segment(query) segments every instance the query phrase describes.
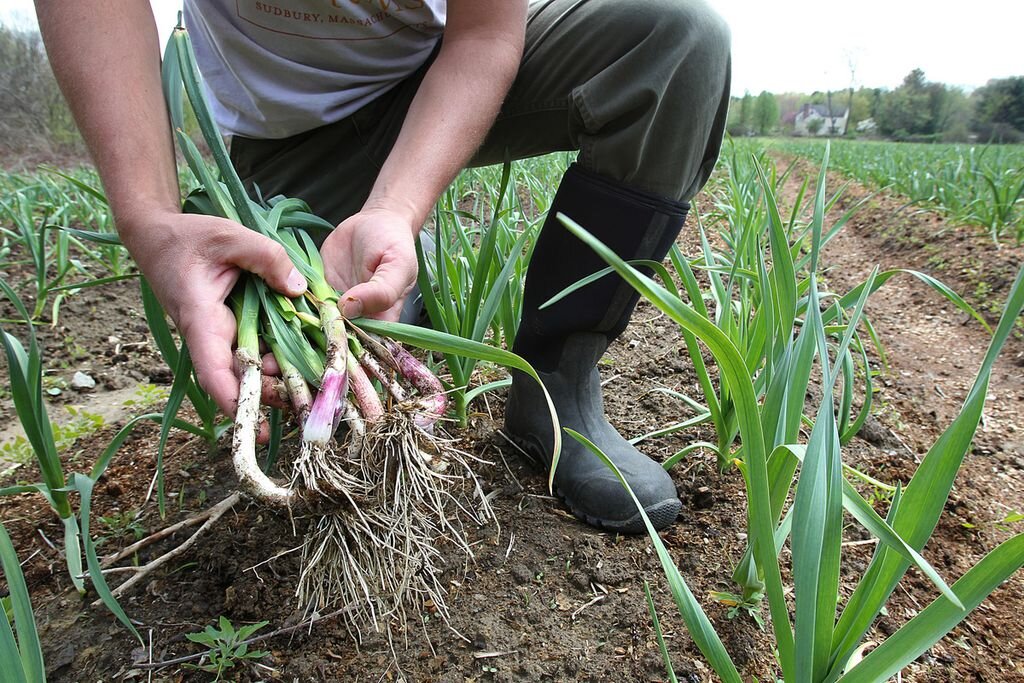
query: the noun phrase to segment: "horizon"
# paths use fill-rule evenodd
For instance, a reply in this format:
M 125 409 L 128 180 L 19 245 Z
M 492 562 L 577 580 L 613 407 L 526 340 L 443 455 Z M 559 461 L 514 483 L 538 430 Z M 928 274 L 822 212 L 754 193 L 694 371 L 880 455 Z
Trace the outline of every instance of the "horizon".
M 952 0 L 895 2 L 883 0 L 861 0 L 855 11 L 845 7 L 838 10 L 806 0 L 754 4 L 741 0 L 712 0 L 708 3 L 722 15 L 732 30 L 733 72 L 731 95 L 735 97 L 767 91 L 777 95 L 844 91 L 853 86 L 894 90 L 913 69 L 921 68 L 927 80 L 970 92 L 994 79 L 1024 76 L 1024 51 L 1019 50 L 1019 27 L 1024 25 L 1024 3 L 1010 3 L 1003 0 L 977 0 L 969 13 Z M 29 29 L 37 27 L 32 0 L 0 0 L 0 24 Z M 151 0 L 161 40 L 165 42 L 176 21 L 180 0 Z

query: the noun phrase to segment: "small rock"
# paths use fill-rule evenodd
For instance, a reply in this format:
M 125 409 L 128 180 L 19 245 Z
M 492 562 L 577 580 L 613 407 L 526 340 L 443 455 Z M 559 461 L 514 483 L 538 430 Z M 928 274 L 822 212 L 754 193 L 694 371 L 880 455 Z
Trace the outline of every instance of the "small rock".
M 89 390 L 95 388 L 97 382 L 89 375 L 80 371 L 76 371 L 71 380 L 70 386 L 77 391 Z
M 123 388 L 126 384 L 123 380 L 111 375 L 107 375 L 102 379 L 103 388 L 107 390 L 115 390 Z

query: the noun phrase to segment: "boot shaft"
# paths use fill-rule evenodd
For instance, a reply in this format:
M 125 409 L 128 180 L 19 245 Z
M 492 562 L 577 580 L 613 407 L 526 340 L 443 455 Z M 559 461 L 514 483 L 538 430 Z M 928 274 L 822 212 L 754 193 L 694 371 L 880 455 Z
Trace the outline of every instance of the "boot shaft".
M 615 273 L 608 274 L 544 309 L 540 308 L 546 301 L 577 281 L 606 267 L 605 263 L 562 225 L 557 217 L 560 212 L 585 228 L 625 260 L 646 259 L 660 261 L 665 257 L 683 225 L 689 205 L 643 192 L 606 178 L 573 164 L 564 175 L 534 249 L 526 279 L 522 319 L 513 349 L 540 370 L 551 371 L 559 364 L 565 339 L 573 333 L 598 333 L 604 335 L 606 345 L 624 330 L 640 295 Z

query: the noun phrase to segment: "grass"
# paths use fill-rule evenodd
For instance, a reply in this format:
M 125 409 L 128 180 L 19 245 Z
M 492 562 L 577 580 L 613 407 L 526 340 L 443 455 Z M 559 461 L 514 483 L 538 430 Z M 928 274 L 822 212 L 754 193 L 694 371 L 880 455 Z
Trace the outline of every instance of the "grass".
M 785 449 L 813 419 L 806 406 L 815 356 L 823 357 L 807 323 L 814 303 L 809 295 L 813 289 L 827 333 L 823 344 L 834 354 L 837 445 L 849 443 L 873 408 L 874 376 L 869 350 L 885 356 L 873 327 L 862 308 L 870 296 L 897 275 L 911 275 L 987 327 L 979 314 L 945 284 L 921 272 L 897 269 L 873 273 L 869 280 L 845 292 L 828 292 L 818 288 L 820 250 L 841 230 L 857 207 L 848 211 L 827 227 L 824 218 L 842 194 L 826 192 L 827 152 L 811 196 L 809 178 L 803 182 L 789 211 L 783 213 L 775 196 L 789 172 L 778 174 L 766 155 L 745 156 L 732 147 L 723 160 L 728 176 L 715 193 L 718 235 L 708 236 L 702 223 L 697 226 L 702 248 L 695 257 L 685 258 L 676 246 L 671 253 L 671 269 L 648 263 L 676 298 L 685 295 L 705 334 L 714 334 L 718 343 L 735 352 L 740 361 L 734 373 L 710 369 L 704 360 L 702 335 L 686 325 L 680 329 L 703 396 L 677 396 L 696 415 L 634 442 L 709 423 L 715 428 L 716 443 L 694 442 L 665 460 L 670 469 L 699 447 L 715 452 L 721 471 L 737 466 L 752 487 L 759 457 L 747 434 L 737 443 L 752 410 L 757 418 L 766 461 L 770 517 L 778 524 L 800 459 Z M 754 611 L 764 596 L 764 568 L 750 547 L 733 574 L 739 593 L 718 592 L 719 599 Z M 743 395 L 749 384 L 752 400 Z M 846 466 L 851 476 L 864 477 Z
M 96 176 L 81 170 L 71 173 L 45 172 L 34 175 L 0 174 L 0 235 L 4 239 L 0 252 L 0 263 L 10 268 L 28 264 L 30 275 L 26 283 L 34 286 L 33 320 L 38 320 L 49 307 L 50 320 L 56 325 L 63 300 L 76 291 L 132 277 L 129 260 L 117 241 L 109 211 L 101 194 L 89 184 Z
M 419 284 L 432 329 L 498 347 L 512 348 L 522 311 L 523 284 L 531 255 L 551 191 L 541 185 L 541 177 L 564 172 L 560 157 L 550 157 L 526 167 L 507 165 L 464 171 L 441 198 L 435 211 L 432 253 L 418 248 Z M 451 396 L 455 405 L 455 417 L 463 427 L 467 424 L 469 403 L 484 392 L 507 387 L 510 383 L 508 377 L 469 388 L 478 375 L 478 361 L 471 357 L 448 353 L 445 358 Z
M 103 454 L 88 475 L 66 472 L 43 397 L 43 361 L 28 311 L 11 287 L 0 279 L 0 288 L 23 318 L 28 335 L 28 348 L 18 339 L 0 327 L 0 336 L 6 355 L 8 376 L 14 405 L 26 438 L 32 447 L 42 478 L 38 484 L 12 486 L 0 489 L 0 496 L 27 493 L 39 493 L 63 522 L 65 560 L 71 581 L 80 594 L 85 594 L 85 588 L 82 555 L 84 551 L 92 585 L 104 603 L 133 634 L 141 640 L 137 631 L 110 592 L 101 571 L 94 543 L 89 534 L 91 499 L 93 487 L 106 468 L 120 440 L 126 438 L 128 432 L 123 429 L 107 452 Z M 73 510 L 70 493 L 78 493 L 78 511 Z

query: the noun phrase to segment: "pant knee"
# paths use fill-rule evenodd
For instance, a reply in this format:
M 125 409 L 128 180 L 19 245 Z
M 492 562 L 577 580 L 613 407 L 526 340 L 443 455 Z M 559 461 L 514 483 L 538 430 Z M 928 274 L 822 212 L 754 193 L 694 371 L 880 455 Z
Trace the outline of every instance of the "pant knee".
M 637 13 L 645 13 L 650 24 L 650 35 L 648 42 L 652 58 L 658 59 L 664 66 L 660 68 L 672 81 L 669 86 L 682 87 L 692 94 L 694 86 L 700 89 L 709 87 L 720 92 L 730 62 L 731 38 L 727 24 L 714 10 L 701 0 L 645 0 L 637 4 Z
M 598 19 L 596 29 L 607 35 L 619 35 L 638 46 L 649 47 L 651 52 L 669 64 L 691 59 L 708 64 L 728 62 L 731 39 L 729 27 L 719 14 L 703 0 L 591 0 L 589 8 Z
M 615 65 L 615 70 L 632 75 L 622 85 L 645 91 L 646 95 L 639 99 L 671 116 L 678 116 L 678 108 L 689 109 L 704 102 L 716 106 L 728 85 L 730 66 L 731 38 L 728 26 L 718 13 L 702 0 L 591 0 L 591 9 L 598 19 L 597 31 L 618 36 L 622 66 Z

